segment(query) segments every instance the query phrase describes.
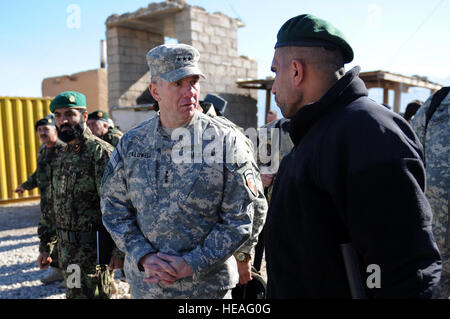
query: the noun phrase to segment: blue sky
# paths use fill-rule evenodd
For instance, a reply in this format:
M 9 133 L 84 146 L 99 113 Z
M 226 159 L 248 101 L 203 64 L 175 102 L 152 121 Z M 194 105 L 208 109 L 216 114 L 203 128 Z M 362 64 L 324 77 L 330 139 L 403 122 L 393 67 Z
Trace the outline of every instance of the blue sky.
M 450 30 L 450 0 L 340 0 L 276 0 L 187 0 L 188 4 L 201 6 L 209 12 L 222 12 L 231 17 L 240 18 L 246 26 L 238 30 L 238 53 L 258 61 L 258 74 L 261 79 L 272 75 L 270 68 L 277 31 L 286 20 L 298 14 L 311 13 L 330 21 L 344 33 L 355 52 L 355 60 L 345 68 L 361 65 L 362 71 L 384 70 L 405 75 L 417 74 L 444 85 L 450 85 L 450 42 L 447 35 Z M 44 78 L 73 73 L 98 68 L 100 57 L 99 41 L 105 38 L 105 21 L 109 15 L 134 11 L 149 4 L 149 0 L 68 0 L 18 0 L 0 2 L 0 96 L 41 96 L 41 83 Z M 409 94 L 402 94 L 402 109 L 413 99 L 426 99 L 430 92 L 425 89 L 411 89 Z M 73 13 L 71 4 L 80 10 L 79 25 L 70 26 L 70 18 Z M 381 92 L 370 90 L 370 96 L 380 102 Z M 264 109 L 264 92 L 260 92 L 259 109 Z

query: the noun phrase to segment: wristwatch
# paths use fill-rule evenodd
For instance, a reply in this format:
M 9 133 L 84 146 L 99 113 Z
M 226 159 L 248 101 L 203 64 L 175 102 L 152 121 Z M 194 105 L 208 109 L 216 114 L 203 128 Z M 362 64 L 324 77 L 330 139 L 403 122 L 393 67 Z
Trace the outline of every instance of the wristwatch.
M 242 262 L 247 262 L 251 260 L 251 255 L 247 253 L 238 251 L 234 255 L 237 261 Z

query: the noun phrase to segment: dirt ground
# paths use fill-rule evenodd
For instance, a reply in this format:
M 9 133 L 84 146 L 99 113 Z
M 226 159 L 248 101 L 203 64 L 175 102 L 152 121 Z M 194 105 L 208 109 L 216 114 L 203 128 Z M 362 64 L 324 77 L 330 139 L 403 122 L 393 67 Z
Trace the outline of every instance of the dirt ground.
M 37 229 L 40 213 L 39 201 L 34 201 L 5 205 L 0 205 L 0 253 L 2 254 L 0 262 L 0 272 L 4 269 L 4 274 L 0 273 L 0 297 L 6 299 L 60 299 L 65 298 L 64 288 L 59 287 L 59 283 L 45 286 L 40 282 L 40 278 L 44 277 L 44 273 L 37 267 L 36 260 L 38 253 L 38 248 L 39 240 L 37 236 Z M 113 295 L 113 299 L 129 299 L 128 289 L 129 285 L 120 279 L 121 275 L 119 271 L 115 271 L 117 293 Z M 263 278 L 267 281 L 266 267 L 264 257 L 263 260 L 260 273 Z M 16 277 L 6 276 L 10 273 L 14 273 Z

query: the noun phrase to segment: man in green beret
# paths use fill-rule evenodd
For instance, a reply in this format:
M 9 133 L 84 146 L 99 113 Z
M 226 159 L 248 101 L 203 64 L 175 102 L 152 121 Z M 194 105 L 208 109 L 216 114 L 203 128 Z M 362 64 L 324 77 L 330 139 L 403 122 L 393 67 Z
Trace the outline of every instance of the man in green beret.
M 35 125 L 36 132 L 41 140 L 42 144 L 39 150 L 36 170 L 30 175 L 26 181 L 14 190 L 21 195 L 26 190 L 31 190 L 36 187 L 39 188 L 41 200 L 40 205 L 41 215 L 46 216 L 50 216 L 52 208 L 52 198 L 50 189 L 51 177 L 51 163 L 55 158 L 57 150 L 60 150 L 64 147 L 65 143 L 58 139 L 54 116 L 51 114 L 37 121 Z M 40 245 L 39 250 L 41 252 L 51 253 L 52 261 L 50 265 L 53 271 L 46 277 L 40 280 L 45 284 L 49 284 L 53 282 L 63 280 L 63 274 L 58 263 L 58 258 L 57 249 L 55 249 L 56 237 L 52 236 L 46 237 L 39 224 L 38 229 L 38 234 L 42 241 L 46 245 Z
M 57 155 L 52 164 L 52 176 L 51 189 L 53 197 L 53 216 L 43 216 L 40 223 L 42 232 L 49 235 L 41 238 L 41 245 L 48 244 L 45 239 L 52 235 L 57 237 L 57 246 L 60 258 L 60 262 L 65 272 L 67 298 L 110 298 L 110 276 L 109 269 L 121 268 L 123 254 L 114 247 L 108 234 L 102 225 L 99 192 L 101 179 L 113 148 L 111 145 L 93 135 L 86 124 L 88 115 L 86 108 L 86 99 L 83 94 L 73 91 L 61 92 L 50 104 L 50 110 L 54 113 L 59 138 L 68 144 Z M 41 252 L 38 258 L 39 268 L 47 268 L 51 259 L 47 252 Z
M 356 67 L 346 72 L 343 64 L 353 61 L 353 51 L 342 33 L 327 21 L 307 14 L 290 18 L 279 30 L 271 69 L 275 74 L 272 91 L 284 117 L 290 119 L 289 131 L 294 147 L 282 160 L 275 180 L 265 228 L 265 241 L 268 276 L 268 298 L 430 298 L 439 280 L 441 269 L 441 260 L 431 229 L 432 213 L 424 193 L 425 181 L 422 146 L 409 125 L 402 117 L 368 98 L 368 91 L 359 75 L 360 68 Z
M 116 147 L 120 139 L 124 135 L 119 130 L 110 126 L 109 117 L 107 112 L 99 110 L 89 113 L 87 124 L 93 134 L 107 142 Z

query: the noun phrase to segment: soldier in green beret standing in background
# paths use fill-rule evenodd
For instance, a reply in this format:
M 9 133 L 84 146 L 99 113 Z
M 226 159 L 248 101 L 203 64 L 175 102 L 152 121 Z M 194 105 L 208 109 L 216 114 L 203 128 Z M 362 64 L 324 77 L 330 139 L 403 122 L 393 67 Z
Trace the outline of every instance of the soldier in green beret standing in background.
M 51 114 L 37 121 L 35 127 L 37 133 L 42 143 L 39 150 L 36 171 L 30 175 L 26 181 L 14 190 L 21 195 L 26 190 L 31 190 L 38 186 L 40 193 L 40 209 L 43 216 L 48 216 L 53 208 L 50 183 L 51 183 L 51 163 L 56 156 L 56 152 L 64 147 L 65 143 L 58 139 L 54 116 Z M 54 271 L 47 277 L 40 280 L 45 284 L 49 284 L 53 282 L 63 280 L 63 276 L 62 271 L 59 267 L 57 253 L 57 249 L 55 249 L 56 237 L 52 234 L 43 240 L 44 245 L 40 245 L 39 250 L 41 252 L 51 253 L 52 262 L 50 266 Z M 38 227 L 38 234 L 40 238 L 47 234 L 41 231 L 40 224 Z
M 123 135 L 121 131 L 115 128 L 110 125 L 110 119 L 108 113 L 101 110 L 97 110 L 88 114 L 87 125 L 93 134 L 98 137 L 112 145 L 114 147 L 116 147 Z M 112 281 L 111 291 L 113 293 L 117 292 L 117 288 L 114 281 L 114 274 L 115 273 L 111 272 Z M 123 271 L 122 269 L 122 274 L 124 274 Z
M 111 145 L 93 135 L 86 124 L 88 115 L 86 108 L 86 99 L 84 95 L 78 92 L 68 91 L 59 94 L 50 104 L 50 110 L 55 114 L 58 137 L 67 144 L 52 163 L 52 170 L 53 216 L 42 216 L 40 225 L 43 231 L 55 234 L 55 228 L 57 238 L 60 263 L 65 272 L 67 290 L 66 295 L 67 299 L 82 298 L 97 298 L 106 299 L 110 297 L 110 269 L 122 268 L 122 261 L 114 256 L 120 256 L 121 252 L 114 248 L 109 249 L 106 240 L 108 236 L 102 224 L 99 193 L 100 183 L 111 153 L 113 149 Z M 41 252 L 38 258 L 39 268 L 47 268 L 51 259 L 46 252 Z M 44 244 L 41 236 L 41 246 Z
M 107 142 L 116 147 L 123 134 L 121 131 L 116 128 L 111 127 L 109 123 L 109 118 L 108 113 L 100 110 L 98 110 L 89 114 L 87 124 L 93 134 Z

